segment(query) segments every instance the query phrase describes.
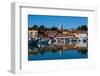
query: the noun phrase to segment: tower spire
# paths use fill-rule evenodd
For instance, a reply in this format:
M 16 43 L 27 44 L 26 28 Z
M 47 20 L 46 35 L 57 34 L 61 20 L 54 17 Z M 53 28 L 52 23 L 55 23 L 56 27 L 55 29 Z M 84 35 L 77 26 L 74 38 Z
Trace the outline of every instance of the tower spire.
M 63 30 L 63 26 L 64 25 L 60 24 L 61 30 Z

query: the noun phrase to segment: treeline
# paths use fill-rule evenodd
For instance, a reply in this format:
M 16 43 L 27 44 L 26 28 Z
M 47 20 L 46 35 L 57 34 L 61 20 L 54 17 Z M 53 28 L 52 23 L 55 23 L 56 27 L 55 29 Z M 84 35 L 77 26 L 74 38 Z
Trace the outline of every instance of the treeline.
M 62 29 L 57 28 L 59 27 L 54 26 L 50 27 L 51 28 L 44 26 L 46 25 L 39 25 L 41 26 L 36 25 L 32 25 L 34 26 L 27 28 L 29 29 L 40 30 L 49 31 L 53 31 L 60 30 Z M 82 25 L 76 28 L 68 29 L 63 28 L 62 30 L 79 30 L 83 30 L 87 31 L 88 29 L 89 28 L 85 25 Z
M 49 28 L 44 25 L 39 25 L 41 26 L 35 25 L 31 26 L 33 27 L 29 27 L 29 29 L 40 30 L 48 31 L 53 30 L 51 31 L 56 30 L 60 30 L 55 26 Z
M 81 25 L 83 26 L 80 26 L 76 29 L 79 30 L 83 30 L 88 31 L 88 27 L 85 25 Z

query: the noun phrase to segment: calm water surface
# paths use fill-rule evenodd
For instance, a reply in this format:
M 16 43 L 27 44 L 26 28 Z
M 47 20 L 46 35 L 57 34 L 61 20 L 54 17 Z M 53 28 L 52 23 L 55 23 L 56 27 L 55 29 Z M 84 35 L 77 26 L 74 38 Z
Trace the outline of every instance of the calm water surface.
M 81 43 L 70 44 L 62 45 L 64 44 L 57 45 L 51 44 L 53 45 L 48 45 L 46 44 L 38 46 L 29 46 L 28 55 L 28 59 L 29 61 L 36 60 L 46 60 L 61 59 L 78 59 L 83 58 L 81 59 L 86 58 L 88 58 L 88 54 L 87 43 L 86 42 L 84 43 L 79 42 Z

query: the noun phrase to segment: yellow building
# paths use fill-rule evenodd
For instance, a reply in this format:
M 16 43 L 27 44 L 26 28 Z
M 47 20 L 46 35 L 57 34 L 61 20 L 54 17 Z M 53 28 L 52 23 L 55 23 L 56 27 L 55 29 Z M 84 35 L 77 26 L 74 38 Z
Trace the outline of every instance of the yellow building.
M 70 33 L 67 31 L 63 31 L 64 36 L 65 35 Z
M 28 35 L 29 39 L 37 39 L 38 35 L 38 30 L 31 29 L 29 30 L 28 31 Z
M 70 31 L 63 31 L 63 35 L 68 36 L 73 36 L 73 33 Z

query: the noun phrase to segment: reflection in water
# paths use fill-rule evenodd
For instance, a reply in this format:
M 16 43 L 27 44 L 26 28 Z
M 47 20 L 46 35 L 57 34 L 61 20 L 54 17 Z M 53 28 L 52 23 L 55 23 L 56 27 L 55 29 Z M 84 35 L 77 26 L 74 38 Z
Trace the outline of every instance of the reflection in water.
M 64 43 L 60 44 L 59 43 L 53 44 L 55 43 L 51 44 L 48 44 L 44 43 L 40 45 L 33 42 L 32 44 L 29 44 L 28 49 L 29 49 L 28 52 L 28 60 L 43 60 L 58 59 L 74 59 L 83 58 L 87 58 L 88 57 L 87 53 L 88 51 L 87 46 L 88 48 L 88 44 L 89 43 L 80 41 L 78 42 L 69 43 L 63 44 Z

